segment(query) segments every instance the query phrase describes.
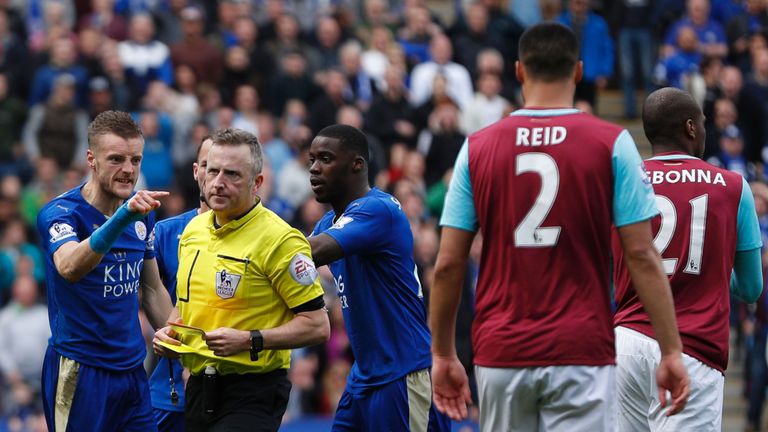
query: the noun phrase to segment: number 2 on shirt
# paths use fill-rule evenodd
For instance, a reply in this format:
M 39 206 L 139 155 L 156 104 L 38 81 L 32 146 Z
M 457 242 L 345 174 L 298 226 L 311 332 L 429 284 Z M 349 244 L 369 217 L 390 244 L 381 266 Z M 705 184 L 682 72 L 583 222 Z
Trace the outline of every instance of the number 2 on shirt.
M 690 200 L 691 210 L 689 250 L 684 273 L 699 275 L 701 271 L 703 245 L 706 223 L 708 195 L 704 194 Z M 671 241 L 677 225 L 677 212 L 671 200 L 663 195 L 656 195 L 656 203 L 661 216 L 661 222 L 659 230 L 654 240 L 654 245 L 662 256 Z M 678 258 L 667 258 L 661 260 L 667 275 L 673 274 L 677 265 Z
M 553 206 L 559 187 L 559 171 L 555 160 L 546 153 L 522 153 L 516 157 L 516 175 L 532 172 L 538 174 L 541 178 L 542 185 L 539 194 L 531 208 L 515 230 L 514 237 L 514 243 L 516 247 L 547 247 L 554 246 L 557 242 L 562 227 L 540 227 Z

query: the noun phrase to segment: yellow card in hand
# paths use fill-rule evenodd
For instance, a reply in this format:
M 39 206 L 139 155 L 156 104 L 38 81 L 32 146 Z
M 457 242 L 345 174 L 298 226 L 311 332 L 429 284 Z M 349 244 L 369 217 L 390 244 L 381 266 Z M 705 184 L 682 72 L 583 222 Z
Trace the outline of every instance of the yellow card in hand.
M 200 337 L 204 336 L 205 332 L 204 330 L 198 327 L 191 326 L 180 323 L 171 322 L 167 322 L 177 334 L 184 335 L 192 335 Z
M 162 341 L 158 341 L 157 343 L 162 346 L 169 350 L 179 354 L 194 354 L 213 359 L 219 359 L 212 351 L 205 349 L 197 350 L 185 344 L 177 345 L 170 344 Z
M 179 345 L 175 345 L 162 341 L 158 341 L 157 343 L 165 348 L 170 350 L 179 354 L 185 354 L 196 353 L 196 350 L 189 346 L 183 344 Z

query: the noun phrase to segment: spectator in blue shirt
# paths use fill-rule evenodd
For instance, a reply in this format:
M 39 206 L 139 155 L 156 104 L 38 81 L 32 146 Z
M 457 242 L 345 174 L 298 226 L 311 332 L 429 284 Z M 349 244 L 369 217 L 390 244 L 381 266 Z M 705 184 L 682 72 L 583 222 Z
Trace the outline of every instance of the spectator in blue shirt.
M 694 29 L 690 27 L 682 27 L 678 33 L 678 38 L 674 54 L 660 61 L 657 66 L 656 75 L 657 80 L 661 83 L 681 89 L 685 89 L 687 81 L 691 78 L 692 75 L 698 73 L 700 63 L 702 59 L 702 55 L 697 49 L 698 42 L 697 35 Z
M 581 81 L 577 86 L 575 98 L 590 104 L 593 110 L 596 106 L 596 90 L 605 88 L 614 68 L 614 45 L 606 21 L 598 15 L 590 11 L 588 0 L 569 0 L 567 10 L 562 12 L 557 21 L 571 28 L 579 39 L 580 53 L 580 59 L 583 63 L 583 76 Z
M 30 91 L 29 102 L 30 107 L 48 101 L 55 79 L 59 76 L 65 74 L 71 75 L 75 79 L 76 95 L 76 105 L 81 108 L 87 107 L 87 97 L 88 75 L 87 71 L 81 66 L 76 63 L 76 57 L 77 53 L 76 48 L 71 39 L 63 37 L 54 41 L 51 49 L 49 62 L 36 70 Z
M 662 51 L 662 57 L 666 57 L 670 55 L 674 52 L 674 47 L 680 29 L 684 27 L 691 27 L 696 31 L 699 41 L 699 50 L 703 55 L 721 58 L 725 57 L 728 53 L 725 31 L 720 23 L 711 19 L 710 14 L 710 7 L 709 0 L 687 0 L 687 15 L 682 18 L 673 24 L 666 34 Z

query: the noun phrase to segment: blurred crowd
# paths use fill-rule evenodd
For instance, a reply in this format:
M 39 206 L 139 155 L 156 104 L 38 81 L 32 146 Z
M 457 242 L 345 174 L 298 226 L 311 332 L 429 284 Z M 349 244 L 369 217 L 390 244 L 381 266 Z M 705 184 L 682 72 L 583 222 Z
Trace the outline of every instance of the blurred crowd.
M 707 119 L 706 160 L 739 172 L 751 182 L 768 245 L 768 56 L 768 0 L 251 0 L 0 0 L 0 373 L 0 430 L 45 430 L 40 417 L 40 372 L 48 334 L 43 261 L 34 228 L 38 209 L 51 198 L 81 183 L 85 173 L 86 128 L 90 120 L 105 109 L 131 111 L 143 130 L 146 144 L 139 187 L 173 192 L 157 214 L 161 219 L 197 206 L 199 193 L 190 168 L 202 136 L 220 127 L 236 127 L 256 133 L 266 153 L 265 179 L 259 194 L 266 205 L 307 235 L 327 209 L 312 198 L 307 168 L 308 148 L 314 134 L 327 125 L 340 122 L 358 127 L 368 135 L 371 157 L 370 182 L 397 197 L 411 222 L 420 277 L 428 297 L 439 239 L 437 227 L 454 160 L 466 136 L 501 118 L 522 104 L 514 69 L 518 38 L 526 27 L 542 20 L 555 20 L 572 27 L 581 41 L 585 75 L 577 90 L 577 107 L 613 119 L 637 119 L 642 95 L 658 86 L 676 86 L 690 91 L 703 106 Z M 331 415 L 342 392 L 352 359 L 330 275 L 323 272 L 331 313 L 332 337 L 325 345 L 295 351 L 290 376 L 293 386 L 286 422 L 309 415 Z M 759 425 L 768 377 L 764 357 L 768 316 L 763 299 L 755 306 L 734 304 L 733 321 L 740 349 L 732 355 L 745 363 L 749 378 L 744 393 L 750 400 L 749 424 Z M 461 359 L 471 372 L 470 322 L 480 243 L 477 238 L 465 286 L 457 336 Z M 598 98 L 604 89 L 613 87 L 624 94 L 623 112 L 598 112 Z M 150 369 L 156 360 L 150 355 L 146 363 Z

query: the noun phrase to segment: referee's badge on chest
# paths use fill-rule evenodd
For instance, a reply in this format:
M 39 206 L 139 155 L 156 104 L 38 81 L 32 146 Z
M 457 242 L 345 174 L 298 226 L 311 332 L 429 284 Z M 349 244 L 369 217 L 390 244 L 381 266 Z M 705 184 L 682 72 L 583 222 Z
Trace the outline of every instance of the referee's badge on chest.
M 228 299 L 233 297 L 236 291 L 240 281 L 241 275 L 228 272 L 224 269 L 215 273 L 216 279 L 215 283 L 216 289 L 216 294 L 223 299 Z

